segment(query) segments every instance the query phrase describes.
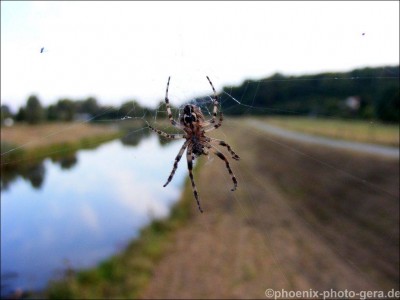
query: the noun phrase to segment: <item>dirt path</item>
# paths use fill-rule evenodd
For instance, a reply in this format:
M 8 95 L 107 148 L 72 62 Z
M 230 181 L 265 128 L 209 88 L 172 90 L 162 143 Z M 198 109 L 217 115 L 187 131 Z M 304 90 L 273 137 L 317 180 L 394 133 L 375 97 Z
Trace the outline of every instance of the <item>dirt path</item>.
M 398 166 L 391 161 L 368 156 L 355 157 L 337 152 L 326 153 L 325 149 L 318 149 L 268 138 L 265 134 L 231 121 L 224 124 L 225 128 L 220 137 L 228 141 L 241 157 L 240 162 L 231 162 L 232 167 L 238 178 L 239 188 L 234 192 L 230 191 L 232 183 L 223 164 L 216 158 L 207 160 L 195 176 L 205 214 L 198 213 L 193 199 L 194 219 L 184 228 L 177 232 L 171 247 L 154 272 L 154 276 L 141 298 L 265 298 L 264 292 L 268 288 L 281 291 L 338 290 L 377 290 L 394 288 L 398 290 L 399 271 L 398 190 Z M 347 176 L 341 170 L 376 183 L 385 193 Z M 337 166 L 338 171 L 333 171 L 317 161 L 321 161 Z M 304 153 L 315 159 L 309 160 Z

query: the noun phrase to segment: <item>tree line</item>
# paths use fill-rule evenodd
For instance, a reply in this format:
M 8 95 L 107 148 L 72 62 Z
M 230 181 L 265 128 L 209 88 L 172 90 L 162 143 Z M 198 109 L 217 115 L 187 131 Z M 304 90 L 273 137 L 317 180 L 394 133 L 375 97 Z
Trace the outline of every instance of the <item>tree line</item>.
M 117 118 L 132 117 L 133 115 L 138 116 L 138 114 L 144 115 L 153 113 L 153 109 L 142 107 L 137 101 L 133 100 L 127 101 L 119 107 L 100 105 L 94 97 L 90 97 L 84 100 L 79 100 L 75 101 L 70 99 L 60 99 L 57 102 L 46 107 L 42 105 L 40 99 L 35 95 L 31 95 L 27 100 L 26 105 L 19 108 L 18 112 L 14 114 L 12 113 L 7 105 L 1 105 L 1 117 L 2 123 L 7 118 L 11 118 L 17 122 L 26 122 L 30 124 L 37 124 L 45 122 L 62 121 L 60 122 L 83 121 L 90 121 L 113 120 Z
M 280 115 L 310 115 L 336 117 L 349 117 L 363 119 L 375 119 L 387 122 L 400 122 L 400 109 L 399 66 L 392 67 L 366 68 L 345 72 L 298 76 L 285 76 L 281 74 L 275 74 L 267 78 L 259 80 L 245 80 L 240 86 L 232 87 L 223 87 L 222 92 L 218 95 L 223 106 L 223 113 L 229 115 L 257 114 Z M 91 97 L 84 100 L 59 99 L 55 104 L 44 107 L 36 95 L 31 95 L 27 100 L 26 105 L 20 108 L 14 115 L 6 104 L 1 106 L 1 124 L 6 119 L 33 124 L 49 121 L 63 121 L 67 122 L 75 120 L 97 121 L 107 119 L 113 120 L 126 117 L 151 116 L 161 107 L 166 108 L 162 100 L 155 109 L 141 106 L 136 100 L 130 100 L 117 107 L 100 105 L 95 98 Z M 199 104 L 203 101 L 209 102 L 209 96 L 196 98 Z M 159 117 L 165 114 L 164 110 L 157 112 Z
M 376 119 L 386 122 L 399 122 L 400 108 L 400 81 L 399 66 L 387 67 L 357 69 L 349 72 L 333 73 L 325 73 L 313 75 L 295 76 L 285 76 L 279 73 L 261 80 L 245 80 L 239 87 L 224 87 L 220 97 L 224 104 L 224 114 L 239 115 L 248 113 L 255 114 L 290 115 L 310 115 L 336 117 L 350 117 L 364 119 Z M 245 105 L 236 105 L 238 101 Z

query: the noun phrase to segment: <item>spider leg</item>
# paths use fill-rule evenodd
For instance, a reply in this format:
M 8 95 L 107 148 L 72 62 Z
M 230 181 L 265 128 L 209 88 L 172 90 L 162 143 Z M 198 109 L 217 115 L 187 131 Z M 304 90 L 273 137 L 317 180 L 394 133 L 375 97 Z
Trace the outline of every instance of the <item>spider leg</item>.
M 209 124 L 211 125 L 206 126 L 204 130 L 205 132 L 209 132 L 218 128 L 222 125 L 223 119 L 223 114 L 224 113 L 220 112 L 220 116 L 219 121 L 217 124 Z M 212 121 L 209 122 L 212 123 Z M 212 127 L 207 127 L 210 126 Z
M 172 125 L 178 128 L 182 129 L 181 127 L 173 118 L 170 106 L 168 97 L 168 93 L 170 78 L 170 76 L 169 76 L 166 89 L 165 100 L 167 111 L 168 117 Z
M 162 186 L 165 187 L 169 184 L 173 177 L 178 166 L 178 164 L 183 154 L 183 153 L 189 142 L 189 140 L 187 140 L 182 146 L 178 154 L 175 159 L 172 171 L 171 172 L 166 183 Z
M 229 173 L 231 176 L 232 180 L 234 184 L 234 187 L 230 190 L 232 191 L 236 190 L 237 186 L 237 180 L 230 167 L 230 165 L 228 161 L 224 155 L 219 151 L 214 148 L 212 148 L 213 152 L 222 160 L 225 161 L 226 167 L 227 168 Z
M 184 138 L 184 135 L 182 134 L 169 134 L 152 127 L 152 126 L 148 124 L 148 127 L 153 131 L 160 135 L 170 139 L 177 139 Z
M 238 160 L 241 158 L 232 150 L 231 146 L 224 141 L 223 140 L 219 140 L 214 138 L 209 138 L 209 141 L 212 142 L 219 143 L 217 144 L 226 147 L 228 151 L 232 156 L 233 159 Z
M 191 148 L 189 145 L 187 152 L 187 160 L 189 175 L 191 182 L 194 195 L 200 212 L 203 213 L 203 211 L 201 208 L 199 200 L 198 195 L 197 189 L 193 178 L 192 167 L 193 169 L 193 158 Z
M 213 85 L 211 81 L 207 75 L 206 77 L 210 84 L 213 90 L 214 95 L 214 99 L 213 101 L 214 105 L 213 110 L 213 116 L 211 120 L 210 119 L 210 123 L 215 123 L 215 119 L 217 116 L 218 109 L 218 105 L 219 103 L 217 94 Z M 222 116 L 221 117 L 222 119 Z

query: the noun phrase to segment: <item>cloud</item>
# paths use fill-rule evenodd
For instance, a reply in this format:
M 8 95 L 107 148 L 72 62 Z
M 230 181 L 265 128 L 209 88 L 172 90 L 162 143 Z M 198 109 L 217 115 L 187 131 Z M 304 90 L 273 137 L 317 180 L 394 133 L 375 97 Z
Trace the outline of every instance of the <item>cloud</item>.
M 95 211 L 91 206 L 84 202 L 81 203 L 79 211 L 82 218 L 82 224 L 87 226 L 88 227 L 94 232 L 100 232 L 101 229 L 99 223 L 98 217 Z
M 179 189 L 172 186 L 167 189 L 162 187 L 161 185 L 157 186 L 146 181 L 141 181 L 141 177 L 132 172 L 119 172 L 114 176 L 114 180 L 116 179 L 117 184 L 113 186 L 113 191 L 115 202 L 129 209 L 135 216 L 145 216 L 150 214 L 156 217 L 164 217 L 168 215 L 170 205 L 172 201 L 177 199 L 180 193 Z

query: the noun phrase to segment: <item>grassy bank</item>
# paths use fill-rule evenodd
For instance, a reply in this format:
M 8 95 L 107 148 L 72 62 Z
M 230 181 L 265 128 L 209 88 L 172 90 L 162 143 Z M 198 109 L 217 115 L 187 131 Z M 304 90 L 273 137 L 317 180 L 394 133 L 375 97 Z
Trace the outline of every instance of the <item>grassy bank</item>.
M 47 157 L 56 158 L 63 156 L 81 149 L 86 149 L 95 147 L 104 142 L 121 136 L 124 134 L 117 129 L 109 126 L 95 125 L 84 123 L 51 123 L 32 126 L 24 124 L 19 124 L 12 127 L 1 127 L 1 147 L 2 159 L 1 166 L 2 170 L 19 168 L 23 168 L 42 160 Z
M 386 145 L 399 147 L 399 124 L 385 124 L 378 122 L 372 122 L 361 120 L 327 119 L 304 117 L 269 117 L 261 119 L 268 123 L 287 129 L 331 138 L 347 140 L 368 143 Z

